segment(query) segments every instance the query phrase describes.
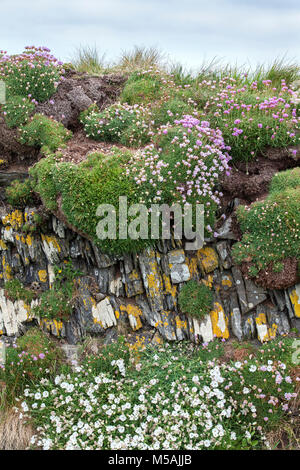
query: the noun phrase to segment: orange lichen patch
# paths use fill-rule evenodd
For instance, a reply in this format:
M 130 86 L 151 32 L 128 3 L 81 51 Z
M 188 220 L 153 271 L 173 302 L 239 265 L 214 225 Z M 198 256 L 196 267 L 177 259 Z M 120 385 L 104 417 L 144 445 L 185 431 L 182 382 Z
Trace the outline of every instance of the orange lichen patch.
M 171 284 L 171 281 L 169 276 L 164 273 L 163 275 L 164 287 L 165 287 L 164 292 L 166 294 L 170 294 L 173 298 L 175 301 L 175 305 L 176 303 L 176 298 L 177 290 L 177 286 Z
M 213 277 L 212 275 L 208 275 L 206 278 L 201 280 L 201 282 L 205 285 L 210 288 L 212 288 L 213 284 Z
M 213 334 L 217 337 L 221 337 L 225 339 L 229 339 L 228 319 L 226 316 L 224 311 L 222 305 L 217 302 L 214 303 L 214 308 L 210 313 L 211 320 L 212 324 Z
M 175 318 L 175 322 L 177 330 L 178 329 L 186 329 L 187 327 L 187 321 L 185 320 L 181 320 L 179 316 L 177 315 Z
M 15 211 L 3 217 L 2 221 L 3 225 L 10 225 L 14 229 L 16 230 L 22 227 L 23 223 L 23 214 L 21 211 L 17 210 L 15 210 Z
M 94 317 L 93 316 L 93 320 L 94 324 L 97 324 L 101 326 L 101 328 L 104 328 L 102 321 Z
M 268 334 L 270 339 L 275 339 L 278 327 L 278 325 L 274 323 L 273 323 L 271 327 L 268 330 Z
M 140 308 L 135 305 L 131 304 L 126 304 L 128 305 L 121 305 L 119 309 L 123 312 L 127 312 L 131 328 L 135 331 L 141 328 L 142 328 L 142 323 L 140 318 L 142 314 L 142 312 Z
M 47 271 L 45 270 L 39 270 L 38 273 L 39 280 L 44 283 L 47 282 Z
M 215 270 L 218 266 L 218 258 L 217 254 L 213 248 L 209 247 L 204 247 L 197 251 L 197 257 L 201 267 L 205 273 L 209 273 Z
M 295 316 L 298 318 L 300 318 L 300 284 L 298 284 L 290 293 L 290 299 L 294 309 Z
M 8 248 L 5 242 L 1 239 L 0 240 L 0 251 L 4 250 L 2 251 L 4 251 L 8 249 Z
M 118 320 L 120 316 L 120 312 L 117 310 L 115 310 L 115 313 L 114 311 L 116 319 Z
M 186 263 L 189 269 L 190 274 L 191 278 L 195 277 L 198 273 L 198 261 L 197 257 L 194 257 L 190 258 L 186 257 L 185 260 Z
M 135 280 L 139 280 L 140 278 L 138 271 L 135 269 L 133 270 L 132 270 L 128 277 L 129 277 L 129 279 L 133 281 Z
M 161 325 L 165 327 L 169 327 L 167 326 L 171 325 L 171 317 L 173 316 L 171 311 L 170 311 L 165 310 L 161 312 L 162 323 Z M 176 339 L 176 336 L 174 331 L 173 330 L 171 334 L 174 339 Z
M 52 236 L 48 236 L 48 235 L 41 234 L 42 240 L 43 241 L 45 241 L 49 244 L 47 245 L 52 245 L 52 246 L 57 252 L 61 252 L 61 248 L 56 238 L 57 237 Z
M 262 342 L 270 341 L 269 340 L 270 338 L 269 333 L 269 329 L 267 323 L 267 319 L 265 313 L 261 312 L 263 313 L 258 313 L 255 318 L 255 319 L 257 330 L 258 339 Z
M 6 259 L 5 254 L 2 259 L 3 277 L 5 281 L 11 280 L 12 278 L 12 269 L 8 263 Z
M 227 287 L 231 287 L 232 285 L 232 281 L 229 276 L 223 276 L 222 281 L 222 286 Z
M 26 237 L 26 242 L 27 246 L 30 246 L 28 247 L 32 246 L 32 237 L 28 234 Z
M 155 344 L 159 345 L 163 344 L 163 340 L 160 336 L 156 335 L 153 338 L 152 342 Z
M 141 337 L 136 337 L 134 343 L 126 343 L 127 348 L 128 347 L 130 354 L 132 362 L 136 364 L 140 362 L 141 353 L 146 347 L 145 340 L 147 339 L 143 336 Z

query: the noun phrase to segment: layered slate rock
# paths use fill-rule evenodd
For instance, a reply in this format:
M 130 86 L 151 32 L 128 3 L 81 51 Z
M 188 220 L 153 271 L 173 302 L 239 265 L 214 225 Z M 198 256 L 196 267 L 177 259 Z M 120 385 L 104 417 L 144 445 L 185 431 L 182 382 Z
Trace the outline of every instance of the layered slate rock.
M 12 337 L 22 334 L 31 324 L 38 324 L 44 329 L 59 338 L 66 338 L 71 345 L 81 341 L 88 335 L 102 336 L 105 343 L 109 342 L 119 334 L 132 335 L 140 340 L 146 337 L 148 342 L 159 340 L 178 341 L 186 340 L 207 343 L 218 337 L 226 340 L 232 336 L 239 340 L 257 338 L 263 342 L 288 333 L 291 327 L 298 327 L 300 318 L 300 284 L 285 290 L 265 290 L 244 277 L 240 269 L 232 264 L 229 241 L 216 239 L 196 251 L 185 251 L 179 240 L 160 241 L 155 249 L 148 249 L 142 253 L 115 257 L 102 253 L 97 246 L 68 228 L 56 217 L 50 215 L 42 232 L 38 229 L 29 234 L 24 228 L 34 224 L 35 207 L 23 210 L 2 210 L 0 230 L 0 335 Z M 38 297 L 28 305 L 18 299 L 8 299 L 4 288 L 5 282 L 17 277 L 26 287 L 35 286 L 40 293 L 53 286 L 56 265 L 64 270 L 64 262 L 69 259 L 83 273 L 76 282 L 76 296 L 72 315 L 68 320 L 37 318 L 33 315 L 33 308 L 40 302 Z M 214 302 L 211 312 L 201 319 L 191 318 L 180 311 L 178 304 L 178 294 L 184 284 L 191 279 L 202 281 L 214 291 Z

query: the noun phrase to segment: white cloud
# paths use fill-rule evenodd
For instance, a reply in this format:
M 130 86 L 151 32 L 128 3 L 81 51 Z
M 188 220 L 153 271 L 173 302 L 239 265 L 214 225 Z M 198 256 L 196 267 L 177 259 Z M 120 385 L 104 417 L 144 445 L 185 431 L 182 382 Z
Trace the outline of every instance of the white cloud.
M 205 57 L 209 59 L 215 56 L 221 56 L 232 62 L 236 61 L 245 62 L 248 58 L 251 62 L 266 61 L 286 52 L 292 57 L 299 56 L 300 32 L 298 27 L 300 20 L 300 4 L 298 0 L 251 0 L 184 0 L 98 0 L 42 0 L 38 2 L 32 0 L 22 1 L 1 0 L 0 5 L 1 24 L 0 35 L 0 49 L 5 49 L 12 53 L 20 51 L 27 44 L 47 45 L 60 58 L 69 59 L 75 47 L 81 44 L 97 45 L 101 52 L 107 51 L 108 56 L 115 58 L 122 49 L 128 49 L 137 43 L 148 46 L 155 45 L 165 50 L 176 60 L 182 61 L 189 66 L 196 66 Z

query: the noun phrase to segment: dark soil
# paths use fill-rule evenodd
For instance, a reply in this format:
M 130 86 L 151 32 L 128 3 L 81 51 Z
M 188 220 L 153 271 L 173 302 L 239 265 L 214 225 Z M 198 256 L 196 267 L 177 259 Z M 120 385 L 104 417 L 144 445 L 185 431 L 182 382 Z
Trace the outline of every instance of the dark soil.
M 103 154 L 107 154 L 111 153 L 112 147 L 117 147 L 124 150 L 131 150 L 116 143 L 100 142 L 86 137 L 82 130 L 78 130 L 80 131 L 75 132 L 73 136 L 67 143 L 67 147 L 61 151 L 63 161 L 71 162 L 77 164 L 86 159 L 88 155 L 93 152 L 100 152 Z
M 257 284 L 270 289 L 285 289 L 298 283 L 300 279 L 298 273 L 298 262 L 297 258 L 287 258 L 282 261 L 284 266 L 281 272 L 274 272 L 272 268 L 272 264 L 270 264 L 264 269 L 259 271 L 259 272 L 255 279 L 256 284 Z M 249 268 L 252 264 L 244 262 L 241 266 L 241 271 L 245 277 L 250 277 L 248 273 Z
M 222 205 L 225 208 L 232 199 L 239 198 L 241 203 L 247 203 L 262 199 L 268 194 L 269 189 L 269 185 L 274 174 L 287 169 L 296 167 L 300 165 L 300 160 L 292 157 L 290 152 L 286 149 L 271 149 L 265 154 L 269 156 L 260 156 L 255 160 L 248 163 L 248 168 L 245 162 L 240 162 L 232 167 L 231 175 L 223 177 L 221 184 L 223 194 Z

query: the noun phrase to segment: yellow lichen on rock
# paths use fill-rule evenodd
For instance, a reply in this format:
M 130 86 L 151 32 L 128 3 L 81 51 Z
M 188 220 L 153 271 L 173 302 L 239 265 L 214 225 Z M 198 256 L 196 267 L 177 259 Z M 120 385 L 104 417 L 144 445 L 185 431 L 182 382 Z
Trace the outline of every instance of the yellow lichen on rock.
M 47 272 L 46 270 L 39 270 L 38 273 L 38 275 L 40 282 L 44 282 L 43 283 L 47 282 L 47 277 L 48 279 Z
M 269 329 L 267 323 L 267 319 L 265 313 L 261 312 L 256 315 L 255 320 L 257 330 L 257 334 L 258 338 L 261 342 L 266 342 L 270 340 Z
M 296 285 L 298 286 L 295 286 L 290 293 L 290 299 L 293 306 L 295 316 L 298 318 L 300 318 L 300 284 Z
M 11 280 L 13 276 L 12 275 L 12 269 L 8 263 L 4 254 L 2 259 L 3 277 L 6 282 L 7 281 Z
M 23 213 L 19 210 L 15 210 L 15 211 L 9 214 L 2 218 L 2 223 L 7 226 L 9 225 L 14 228 L 13 229 L 17 230 L 21 228 L 23 224 Z
M 173 297 L 175 305 L 176 305 L 176 298 L 177 290 L 177 286 L 171 284 L 171 280 L 169 276 L 164 273 L 163 274 L 164 288 L 164 293 L 167 294 L 171 295 Z
M 225 314 L 225 313 L 221 304 L 215 301 L 213 310 L 210 313 L 211 320 L 212 324 L 212 328 L 214 336 L 219 337 L 226 339 L 228 339 L 229 338 L 228 319 Z
M 5 242 L 1 239 L 0 240 L 0 251 L 4 251 L 8 249 L 8 248 Z
M 48 245 L 52 245 L 52 246 L 57 252 L 61 252 L 61 248 L 57 240 L 54 236 L 50 236 L 42 234 L 41 235 L 42 241 L 48 242 L 47 243 Z
M 199 262 L 202 269 L 205 273 L 209 273 L 215 270 L 218 266 L 218 257 L 216 252 L 213 248 L 209 247 L 205 247 L 200 249 L 197 251 L 197 257 Z
M 191 278 L 195 277 L 198 273 L 198 261 L 197 257 L 194 257 L 190 258 L 186 257 L 185 259 L 187 266 L 188 266 Z
M 121 305 L 119 309 L 123 312 L 127 312 L 128 317 L 130 325 L 133 331 L 135 331 L 139 329 L 143 326 L 140 318 L 142 314 L 142 313 L 141 309 L 137 306 L 133 304 L 129 304 L 125 305 Z

